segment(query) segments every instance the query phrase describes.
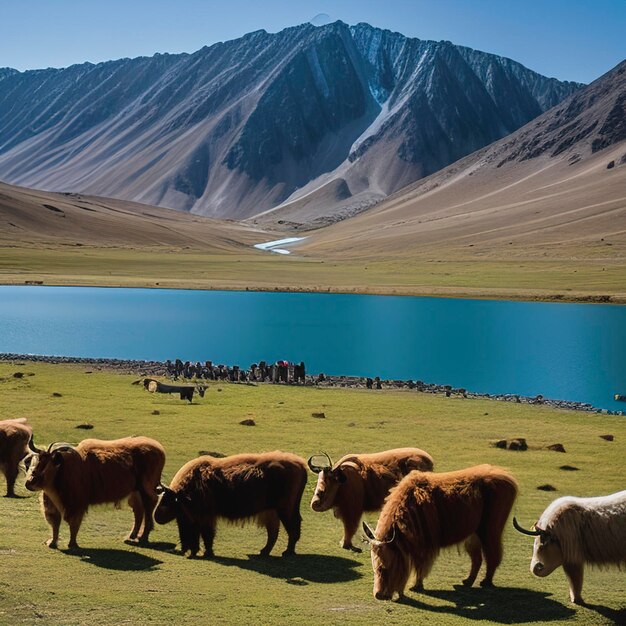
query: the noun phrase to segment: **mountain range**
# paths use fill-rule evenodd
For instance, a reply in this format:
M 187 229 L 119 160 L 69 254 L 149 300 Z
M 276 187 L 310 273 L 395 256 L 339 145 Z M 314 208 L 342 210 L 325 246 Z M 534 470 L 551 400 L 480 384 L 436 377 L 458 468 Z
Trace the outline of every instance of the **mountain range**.
M 53 191 L 80 192 L 162 206 L 205 216 L 239 219 L 286 213 L 297 223 L 299 211 L 309 224 L 322 224 L 359 213 L 402 188 L 515 131 L 581 89 L 581 84 L 546 78 L 509 59 L 443 42 L 417 40 L 364 24 L 352 26 L 339 22 L 316 27 L 308 23 L 272 34 L 259 30 L 236 40 L 216 44 L 191 54 L 159 54 L 149 57 L 24 72 L 0 68 L 0 179 L 9 183 Z

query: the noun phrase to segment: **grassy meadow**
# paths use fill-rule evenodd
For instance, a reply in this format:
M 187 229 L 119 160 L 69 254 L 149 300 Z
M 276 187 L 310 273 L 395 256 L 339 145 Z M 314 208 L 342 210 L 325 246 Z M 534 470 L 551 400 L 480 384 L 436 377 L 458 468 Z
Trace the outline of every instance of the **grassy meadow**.
M 24 489 L 22 476 L 18 481 L 19 499 L 0 498 L 0 624 L 251 624 L 430 624 L 434 625 L 566 623 L 584 625 L 626 622 L 626 575 L 615 571 L 588 571 L 583 593 L 590 607 L 570 606 L 566 579 L 561 569 L 545 579 L 533 578 L 528 569 L 533 542 L 506 526 L 504 562 L 496 574 L 494 590 L 458 588 L 469 569 L 469 557 L 452 549 L 441 554 L 422 594 L 408 592 L 406 602 L 377 602 L 372 596 L 373 577 L 367 547 L 360 555 L 340 550 L 341 524 L 328 513 L 313 513 L 308 506 L 316 480 L 310 475 L 302 504 L 303 531 L 296 558 L 280 558 L 286 542 L 283 529 L 271 558 L 255 558 L 265 539 L 257 526 L 218 526 L 214 560 L 188 560 L 172 552 L 178 539 L 175 525 L 157 526 L 151 547 L 142 548 L 122 543 L 133 519 L 129 508 L 96 507 L 86 516 L 79 534 L 80 554 L 67 554 L 68 528 L 63 523 L 59 551 L 44 546 L 50 530 L 39 509 L 39 499 Z M 75 443 L 89 436 L 107 439 L 142 433 L 162 442 L 168 455 L 163 479 L 168 482 L 181 465 L 202 450 L 226 453 L 280 449 L 306 456 L 324 449 L 335 459 L 345 453 L 416 445 L 432 453 L 437 470 L 451 470 L 486 461 L 510 469 L 519 480 L 520 494 L 513 513 L 528 527 L 552 499 L 563 494 L 600 495 L 623 489 L 626 470 L 626 420 L 622 417 L 553 410 L 545 407 L 428 395 L 410 391 L 380 391 L 239 385 L 211 382 L 206 396 L 190 405 L 172 396 L 152 395 L 131 384 L 138 376 L 83 366 L 48 365 L 29 363 L 0 363 L 0 418 L 29 417 L 39 446 L 61 440 Z M 490 441 L 517 436 L 526 437 L 531 448 L 523 453 L 496 449 Z M 565 446 L 565 454 L 546 450 L 546 445 L 559 442 Z M 93 431 L 76 430 L 80 423 L 93 423 Z M 538 485 L 553 484 L 555 492 L 539 491 Z M 239 425 L 246 417 L 255 419 L 255 427 Z M 599 438 L 608 432 L 616 437 L 612 443 Z M 558 469 L 565 464 L 577 467 L 579 472 Z M 313 412 L 325 412 L 325 419 L 312 417 Z M 26 374 L 22 379 L 11 376 L 17 370 Z M 376 513 L 365 517 L 375 523 Z
M 560 246 L 558 258 L 550 246 L 538 247 L 531 252 L 526 249 L 501 251 L 490 255 L 474 254 L 446 248 L 411 249 L 410 254 L 395 256 L 379 255 L 375 258 L 322 259 L 295 254 L 288 257 L 240 247 L 240 252 L 221 253 L 199 249 L 172 247 L 146 248 L 51 245 L 4 245 L 0 244 L 0 284 L 23 284 L 30 281 L 39 281 L 47 285 L 150 287 L 194 289 L 217 289 L 337 292 L 506 299 L 584 301 L 603 299 L 619 303 L 626 302 L 626 252 L 616 245 L 608 257 L 603 250 L 589 248 L 583 253 Z

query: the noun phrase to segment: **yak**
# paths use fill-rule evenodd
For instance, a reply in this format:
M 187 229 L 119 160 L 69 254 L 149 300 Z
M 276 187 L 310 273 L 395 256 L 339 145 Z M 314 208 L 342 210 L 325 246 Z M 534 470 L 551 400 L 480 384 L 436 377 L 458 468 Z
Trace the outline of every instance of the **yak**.
M 224 518 L 232 522 L 242 522 L 253 520 L 267 530 L 267 541 L 260 553 L 263 557 L 269 555 L 277 540 L 280 521 L 288 534 L 288 545 L 282 556 L 295 554 L 295 547 L 301 533 L 300 503 L 307 479 L 306 462 L 297 455 L 276 451 L 259 454 L 240 454 L 222 458 L 202 456 L 188 462 L 176 473 L 169 488 L 163 485 L 159 488 L 162 493 L 154 515 L 156 523 L 166 524 L 176 518 L 182 555 L 189 552 L 191 558 L 195 557 L 200 549 L 199 542 L 202 536 L 206 559 L 214 556 L 213 547 L 217 518 Z
M 143 382 L 144 388 L 152 393 L 179 394 L 181 400 L 187 400 L 191 403 L 193 398 L 194 392 L 197 391 L 201 398 L 205 396 L 206 387 L 198 385 L 194 386 L 186 385 L 172 385 L 161 382 L 154 379 L 146 378 Z
M 7 485 L 6 497 L 15 497 L 14 487 L 19 470 L 19 465 L 22 460 L 29 452 L 28 442 L 32 436 L 32 428 L 28 423 L 26 418 L 18 418 L 0 421 L 0 467 L 4 473 Z
M 480 586 L 492 588 L 494 574 L 502 559 L 502 533 L 517 494 L 517 483 L 513 476 L 500 467 L 481 465 L 462 470 L 443 473 L 427 473 L 415 471 L 407 475 L 391 492 L 384 505 L 375 532 L 364 521 L 363 528 L 371 545 L 371 557 L 374 574 L 374 598 L 384 600 L 390 600 L 396 591 L 401 598 L 412 571 L 416 576 L 414 591 L 423 591 L 423 583 L 441 549 L 464 542 L 471 559 L 471 568 L 468 576 L 463 581 L 464 586 L 471 586 L 477 577 L 484 555 L 486 562 L 486 574 Z
M 77 536 L 82 520 L 90 505 L 109 503 L 118 503 L 127 498 L 134 514 L 134 525 L 127 540 L 147 544 L 153 525 L 152 514 L 158 499 L 157 491 L 165 461 L 165 452 L 160 443 L 147 437 L 130 437 L 111 441 L 87 439 L 74 446 L 64 443 L 51 444 L 46 451 L 38 448 L 31 443 L 33 454 L 28 460 L 28 469 L 25 487 L 31 491 L 42 491 L 42 506 L 44 515 L 52 530 L 52 538 L 46 542 L 50 548 L 57 548 L 61 519 L 68 523 L 70 531 L 69 549 L 78 549 Z
M 312 511 L 322 512 L 333 508 L 334 515 L 342 521 L 344 528 L 343 538 L 340 544 L 342 548 L 358 552 L 363 551 L 351 543 L 364 511 L 379 511 L 390 489 L 412 470 L 433 471 L 433 458 L 426 452 L 417 448 L 400 448 L 372 454 L 349 454 L 344 456 L 333 466 L 331 458 L 324 452 L 328 463 L 324 466 L 313 465 L 314 455 L 308 459 L 309 468 L 319 476 L 311 504 Z
M 583 498 L 567 496 L 556 499 L 546 508 L 532 530 L 525 530 L 513 517 L 513 523 L 518 532 L 535 537 L 533 553 L 530 569 L 533 574 L 539 577 L 546 577 L 561 565 L 569 581 L 570 598 L 573 603 L 584 604 L 582 596 L 583 576 L 585 564 L 602 567 L 613 565 L 619 567 L 626 567 L 626 490 L 605 496 Z

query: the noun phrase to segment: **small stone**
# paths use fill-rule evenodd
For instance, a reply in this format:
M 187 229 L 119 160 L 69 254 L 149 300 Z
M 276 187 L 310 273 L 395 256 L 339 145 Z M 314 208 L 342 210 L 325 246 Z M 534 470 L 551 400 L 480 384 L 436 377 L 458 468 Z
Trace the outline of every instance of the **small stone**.
M 547 491 L 555 491 L 558 489 L 552 485 L 548 484 L 544 484 L 537 487 L 538 490 Z
M 563 465 L 559 467 L 560 470 L 567 471 L 579 471 L 579 468 L 569 465 Z
M 548 446 L 547 447 L 548 450 L 564 453 L 567 451 L 565 449 L 562 443 L 555 443 Z
M 605 435 L 600 435 L 600 439 L 601 438 L 607 441 L 614 441 L 614 435 L 610 434 L 603 434 Z
M 256 422 L 252 419 L 245 419 L 239 422 L 240 425 L 251 426 L 255 426 L 256 424 Z
M 75 426 L 76 429 L 90 430 L 94 428 L 95 427 L 91 424 L 87 423 L 83 423 Z
M 52 395 L 52 397 L 57 397 L 55 398 L 62 397 L 62 394 L 58 392 L 54 392 L 50 395 Z
M 160 411 L 158 410 L 153 410 L 152 413 L 152 415 L 160 415 Z
M 312 412 L 311 415 L 312 417 L 317 418 L 325 418 L 326 416 L 324 412 Z
M 495 447 L 503 449 L 506 449 L 507 445 L 507 441 L 505 440 L 500 440 L 495 443 Z
M 294 577 L 286 579 L 286 583 L 294 585 L 303 586 L 310 584 L 302 578 L 300 577 Z

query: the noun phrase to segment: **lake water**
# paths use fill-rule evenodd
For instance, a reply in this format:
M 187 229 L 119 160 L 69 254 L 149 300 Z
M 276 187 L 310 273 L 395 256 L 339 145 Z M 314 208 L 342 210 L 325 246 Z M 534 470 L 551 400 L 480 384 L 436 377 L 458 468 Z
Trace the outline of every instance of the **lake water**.
M 247 366 L 260 360 L 305 360 L 308 372 L 420 380 L 489 393 L 508 393 L 589 402 L 598 407 L 624 411 L 626 404 L 612 400 L 615 393 L 626 394 L 626 307 L 619 306 L 356 295 L 96 288 L 0 286 L 0 352 L 69 356 L 161 360 L 177 358 Z

